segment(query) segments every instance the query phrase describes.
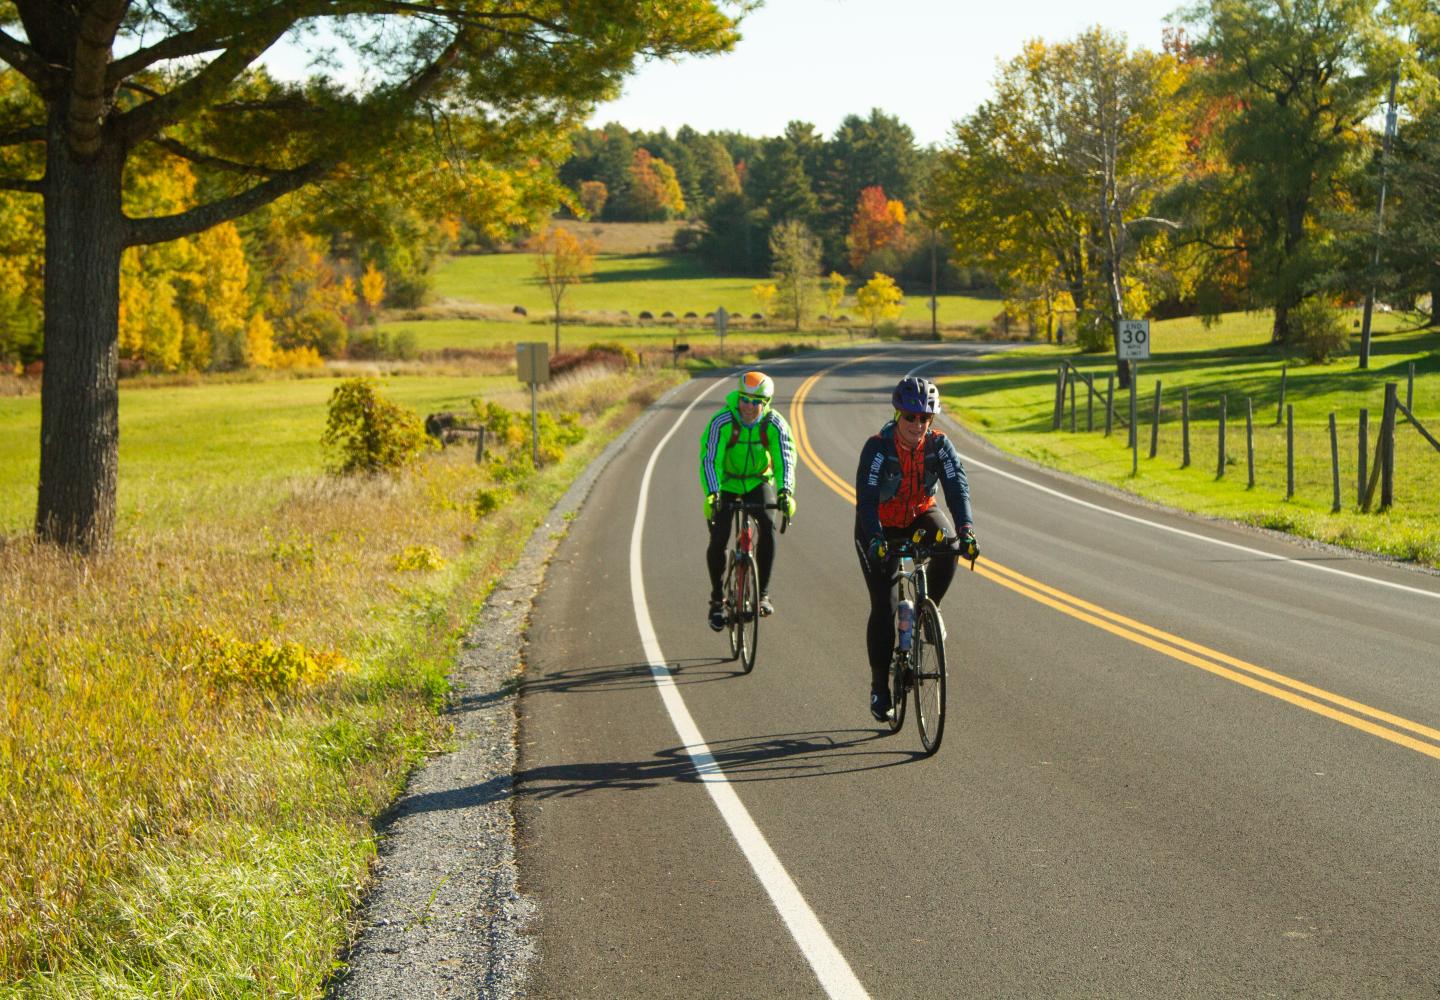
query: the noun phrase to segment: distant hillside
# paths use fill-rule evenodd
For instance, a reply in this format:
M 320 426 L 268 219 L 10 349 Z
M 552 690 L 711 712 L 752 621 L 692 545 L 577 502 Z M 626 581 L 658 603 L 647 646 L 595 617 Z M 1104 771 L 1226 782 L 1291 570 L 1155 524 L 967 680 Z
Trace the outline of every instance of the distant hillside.
M 683 220 L 652 222 L 595 222 L 570 219 L 553 220 L 553 224 L 567 229 L 579 237 L 595 241 L 599 253 L 612 254 L 654 254 L 672 252 L 675 233 L 690 224 Z

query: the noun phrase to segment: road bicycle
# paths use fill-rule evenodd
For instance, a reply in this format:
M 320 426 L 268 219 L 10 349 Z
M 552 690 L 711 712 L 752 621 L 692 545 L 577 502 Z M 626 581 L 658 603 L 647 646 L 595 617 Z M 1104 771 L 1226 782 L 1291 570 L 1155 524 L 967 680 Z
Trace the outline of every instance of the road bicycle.
M 756 515 L 766 510 L 781 510 L 780 504 L 737 500 L 731 503 L 733 548 L 727 553 L 723 587 L 723 606 L 732 660 L 740 660 L 743 674 L 753 670 L 758 642 L 760 611 L 759 571 L 754 552 L 755 535 L 758 530 Z M 788 528 L 789 518 L 782 515 L 781 534 Z
M 892 707 L 887 719 L 891 733 L 900 731 L 905 719 L 907 696 L 913 690 L 917 725 L 926 757 L 938 751 L 944 733 L 947 679 L 944 623 L 937 606 L 929 597 L 926 569 L 932 553 L 944 540 L 943 533 L 937 530 L 932 544 L 922 531 L 916 531 L 912 538 L 895 543 L 888 554 L 896 597 L 896 645 L 892 665 Z M 908 611 L 910 615 L 907 631 L 904 617 Z

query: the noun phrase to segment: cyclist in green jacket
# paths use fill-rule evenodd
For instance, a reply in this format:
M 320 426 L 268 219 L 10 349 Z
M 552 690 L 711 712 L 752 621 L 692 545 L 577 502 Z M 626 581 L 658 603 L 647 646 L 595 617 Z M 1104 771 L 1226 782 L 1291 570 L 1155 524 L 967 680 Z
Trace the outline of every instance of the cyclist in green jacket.
M 727 395 L 725 405 L 710 418 L 701 439 L 700 478 L 705 497 L 703 510 L 711 532 L 706 557 L 711 586 L 708 615 L 709 626 L 717 632 L 726 627 L 720 585 L 732 523 L 731 508 L 737 502 L 777 504 L 788 519 L 795 514 L 795 451 L 790 429 L 784 418 L 770 407 L 775 382 L 759 370 L 742 373 L 737 389 Z M 774 613 L 768 590 L 775 550 L 774 525 L 770 510 L 757 513 L 758 533 L 756 556 L 758 566 L 761 616 Z

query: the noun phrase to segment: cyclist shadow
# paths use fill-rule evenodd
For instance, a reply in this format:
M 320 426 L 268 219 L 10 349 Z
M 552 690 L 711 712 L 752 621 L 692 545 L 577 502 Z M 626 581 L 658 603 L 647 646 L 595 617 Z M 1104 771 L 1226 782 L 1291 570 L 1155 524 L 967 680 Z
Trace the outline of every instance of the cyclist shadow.
M 668 782 L 700 783 L 722 777 L 732 782 L 769 781 L 832 777 L 904 764 L 924 758 L 918 750 L 881 747 L 875 742 L 891 735 L 886 731 L 847 729 L 802 732 L 738 738 L 709 744 L 709 754 L 692 755 L 690 748 L 679 746 L 658 750 L 652 759 L 636 761 L 591 761 L 546 765 L 516 771 L 514 793 L 517 798 L 566 798 L 597 791 L 642 790 Z
M 539 676 L 522 678 L 518 685 L 521 696 L 595 692 L 612 692 L 655 685 L 650 663 L 629 663 L 581 667 L 550 672 Z M 724 680 L 739 672 L 738 664 L 734 670 L 720 668 L 734 661 L 720 657 L 698 657 L 686 659 L 671 660 L 666 663 L 674 684 L 700 684 Z

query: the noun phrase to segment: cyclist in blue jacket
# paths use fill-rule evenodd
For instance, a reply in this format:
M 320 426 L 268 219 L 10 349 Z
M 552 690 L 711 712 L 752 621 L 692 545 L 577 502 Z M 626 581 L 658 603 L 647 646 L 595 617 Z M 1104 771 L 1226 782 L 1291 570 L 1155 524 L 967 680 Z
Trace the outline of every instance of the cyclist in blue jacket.
M 948 437 L 931 426 L 941 407 L 938 388 L 927 379 L 910 375 L 900 381 L 891 394 L 895 416 L 864 444 L 855 479 L 856 498 L 855 543 L 871 604 L 865 637 L 871 675 L 870 712 L 877 721 L 884 721 L 892 705 L 887 676 L 895 640 L 896 597 L 886 559 L 890 543 L 908 537 L 923 528 L 931 539 L 941 530 L 945 543 L 932 555 L 928 572 L 929 596 L 938 605 L 951 584 L 960 555 L 973 560 L 978 554 L 968 484 L 963 464 Z M 937 505 L 935 493 L 940 486 L 954 522 Z

